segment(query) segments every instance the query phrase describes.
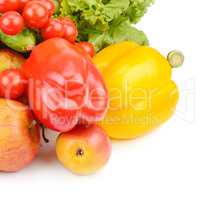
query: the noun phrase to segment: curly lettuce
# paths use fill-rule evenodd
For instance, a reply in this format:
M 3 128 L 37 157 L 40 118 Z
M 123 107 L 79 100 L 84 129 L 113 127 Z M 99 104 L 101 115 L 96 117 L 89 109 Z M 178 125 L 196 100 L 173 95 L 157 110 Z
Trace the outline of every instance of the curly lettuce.
M 148 44 L 147 38 L 143 32 L 136 29 L 131 25 L 138 22 L 146 12 L 148 7 L 153 3 L 153 0 L 91 0 L 60 0 L 60 16 L 68 16 L 72 18 L 76 21 L 79 31 L 79 40 L 91 41 L 95 45 L 96 51 L 98 51 L 110 44 L 125 40 L 132 40 L 142 45 Z

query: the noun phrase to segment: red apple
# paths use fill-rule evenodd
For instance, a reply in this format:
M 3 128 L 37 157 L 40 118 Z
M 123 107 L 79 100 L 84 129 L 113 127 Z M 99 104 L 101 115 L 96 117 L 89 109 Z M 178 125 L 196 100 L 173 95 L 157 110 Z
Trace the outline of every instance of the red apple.
M 57 139 L 56 148 L 57 156 L 60 161 L 66 168 L 70 170 L 74 173 L 82 175 L 93 173 L 98 170 L 106 164 L 110 156 L 111 152 L 111 144 L 110 140 L 103 130 L 99 127 L 95 125 L 88 126 L 90 127 L 78 126 L 69 132 L 60 134 Z
M 0 171 L 7 172 L 15 172 L 23 168 L 29 164 L 36 156 L 39 150 L 40 144 L 39 129 L 37 125 L 32 122 L 34 122 L 30 112 L 26 105 L 20 103 L 12 100 L 0 99 Z

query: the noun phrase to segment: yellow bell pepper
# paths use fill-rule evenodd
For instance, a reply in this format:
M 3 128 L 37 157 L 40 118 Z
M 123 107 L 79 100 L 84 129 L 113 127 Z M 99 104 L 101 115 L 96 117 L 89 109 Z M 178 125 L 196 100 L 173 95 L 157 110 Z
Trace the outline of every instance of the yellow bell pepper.
M 96 65 L 101 72 L 106 83 L 110 96 L 110 106 L 106 117 L 100 124 L 105 130 L 111 138 L 118 139 L 132 139 L 141 136 L 157 127 L 170 118 L 174 112 L 179 98 L 179 92 L 175 83 L 171 80 L 172 72 L 172 68 L 167 60 L 159 52 L 152 48 L 144 46 L 140 46 L 132 42 L 123 42 L 121 43 L 115 44 L 108 47 L 103 50 L 96 55 L 93 60 Z

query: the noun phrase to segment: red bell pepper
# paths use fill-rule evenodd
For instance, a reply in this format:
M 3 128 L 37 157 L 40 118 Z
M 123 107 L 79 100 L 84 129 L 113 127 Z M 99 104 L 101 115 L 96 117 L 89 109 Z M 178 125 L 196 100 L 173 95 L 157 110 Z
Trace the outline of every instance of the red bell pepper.
M 80 51 L 79 48 L 63 39 L 59 38 L 52 38 L 54 39 L 47 40 L 41 43 L 33 49 L 32 53 L 23 66 L 23 70 L 29 81 L 29 87 L 28 91 L 29 95 L 29 102 L 32 109 L 39 121 L 48 128 L 62 132 L 68 131 L 71 129 L 81 120 L 88 122 L 95 122 L 102 119 L 106 112 L 108 105 L 108 94 L 105 85 L 101 76 L 88 56 Z

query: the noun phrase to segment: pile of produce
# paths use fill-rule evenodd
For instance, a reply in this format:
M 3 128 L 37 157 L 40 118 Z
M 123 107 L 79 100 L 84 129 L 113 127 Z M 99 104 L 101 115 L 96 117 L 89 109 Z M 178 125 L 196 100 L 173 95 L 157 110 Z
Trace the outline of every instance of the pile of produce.
M 77 41 L 88 41 L 92 43 L 96 51 L 99 51 L 105 47 L 115 43 L 127 40 L 130 41 L 134 41 L 141 45 L 148 45 L 148 40 L 145 34 L 141 31 L 132 26 L 138 22 L 145 13 L 147 9 L 153 2 L 153 0 L 125 0 L 121 1 L 117 0 L 56 0 L 49 1 L 43 0 L 37 0 L 37 4 L 30 3 L 31 0 L 3 0 L 0 4 L 0 13 L 4 13 L 1 18 L 0 27 L 1 28 L 0 37 L 1 41 L 11 48 L 17 51 L 22 52 L 30 51 L 36 44 L 42 41 L 56 36 L 65 38 L 71 42 L 74 42 L 78 34 Z M 76 23 L 79 32 L 77 32 L 74 22 Z M 16 35 L 16 37 L 9 37 L 9 35 Z M 47 9 L 43 8 L 46 6 Z
M 77 0 L 60 0 L 60 11 L 59 15 L 64 16 L 69 16 L 76 21 L 79 29 L 79 38 L 82 40 L 88 40 L 94 44 L 96 50 L 98 51 L 108 45 L 122 41 L 127 40 L 135 41 L 139 44 L 143 45 L 148 44 L 148 40 L 146 36 L 143 32 L 136 29 L 132 25 L 138 22 L 145 13 L 147 9 L 153 2 L 153 0 L 122 0 L 124 1 L 116 0 L 89 0 L 85 1 Z
M 77 174 L 89 174 L 95 172 L 106 164 L 111 154 L 111 139 L 132 139 L 143 135 L 154 129 L 170 118 L 174 112 L 178 101 L 179 92 L 175 83 L 171 80 L 172 68 L 182 65 L 184 57 L 180 52 L 174 51 L 169 54 L 167 59 L 156 50 L 147 46 L 148 40 L 144 33 L 135 29 L 132 25 L 139 21 L 153 1 L 151 0 L 60 0 L 1 0 L 0 5 L 0 38 L 1 42 L 0 59 L 0 171 L 7 172 L 15 172 L 27 166 L 39 153 L 41 135 L 46 142 L 49 140 L 45 137 L 45 129 L 54 130 L 58 136 L 56 143 L 56 151 L 58 160 L 68 169 Z

